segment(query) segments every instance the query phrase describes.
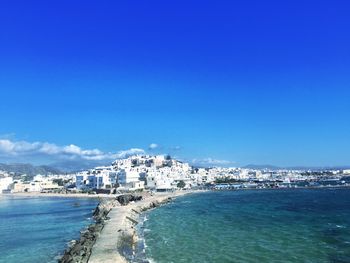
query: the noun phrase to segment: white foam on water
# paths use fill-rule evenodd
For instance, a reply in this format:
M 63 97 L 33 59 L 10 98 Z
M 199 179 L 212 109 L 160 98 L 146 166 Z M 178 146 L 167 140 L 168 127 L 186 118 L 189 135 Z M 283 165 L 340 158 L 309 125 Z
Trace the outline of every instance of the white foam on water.
M 346 226 L 342 225 L 336 225 L 337 228 L 346 228 Z
M 150 263 L 156 263 L 156 261 L 155 260 L 151 258 L 147 258 L 147 259 L 149 262 Z

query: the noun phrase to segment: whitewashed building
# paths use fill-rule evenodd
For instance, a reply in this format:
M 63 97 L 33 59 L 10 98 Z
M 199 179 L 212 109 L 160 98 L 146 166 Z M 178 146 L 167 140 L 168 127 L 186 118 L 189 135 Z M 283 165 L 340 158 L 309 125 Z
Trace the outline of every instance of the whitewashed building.
M 13 178 L 9 176 L 1 176 L 0 179 L 0 194 L 4 191 L 6 191 L 10 189 L 10 187 L 13 183 Z
M 76 183 L 76 188 L 80 190 L 87 189 L 109 189 L 115 187 L 117 182 L 117 172 L 113 170 L 113 166 L 108 166 L 106 167 L 98 167 L 94 169 L 87 171 L 81 172 L 77 174 L 75 179 Z

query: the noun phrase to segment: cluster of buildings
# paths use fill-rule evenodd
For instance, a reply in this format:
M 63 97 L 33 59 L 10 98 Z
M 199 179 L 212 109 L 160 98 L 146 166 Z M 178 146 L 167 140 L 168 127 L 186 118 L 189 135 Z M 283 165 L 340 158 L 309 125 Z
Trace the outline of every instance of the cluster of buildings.
M 10 189 L 10 187 L 13 183 L 13 177 L 8 174 L 8 173 L 4 171 L 0 171 L 0 193 L 9 191 Z
M 123 159 L 118 159 L 108 166 L 103 166 L 73 174 L 55 175 L 47 176 L 37 175 L 30 181 L 18 179 L 14 180 L 12 175 L 0 171 L 0 193 L 5 192 L 66 192 L 70 191 L 85 192 L 97 192 L 112 193 L 118 191 L 136 191 L 146 189 L 154 191 L 170 191 L 179 188 L 189 189 L 205 187 L 217 189 L 259 188 L 282 187 L 314 186 L 323 185 L 335 185 L 350 186 L 350 170 L 307 171 L 295 170 L 280 170 L 258 169 L 232 168 L 217 167 L 207 168 L 199 168 L 193 167 L 187 163 L 173 159 L 169 156 L 159 155 L 155 156 L 145 155 L 136 155 Z
M 59 191 L 63 190 L 64 186 L 59 184 L 55 181 L 60 176 L 47 176 L 39 175 L 35 176 L 32 180 L 28 181 L 21 179 L 14 179 L 14 175 L 0 170 L 0 193 L 12 193 L 35 192 L 50 192 Z
M 166 191 L 176 189 L 179 182 L 182 181 L 185 183 L 185 188 L 190 188 L 198 183 L 191 178 L 191 165 L 172 159 L 168 156 L 158 155 L 159 156 L 137 155 L 124 159 L 119 159 L 113 162 L 111 166 L 99 167 L 87 171 L 81 172 L 76 175 L 76 188 L 80 190 L 91 189 L 112 189 L 116 188 L 119 190 L 141 190 L 145 188 L 158 191 Z
M 41 193 L 56 192 L 62 190 L 64 187 L 56 182 L 55 181 L 56 176 L 53 177 L 51 176 L 36 175 L 32 180 L 28 182 L 20 180 L 14 180 L 14 181 L 11 187 L 11 192 L 13 193 L 30 192 L 43 192 Z
M 224 172 L 220 176 L 216 178 L 216 183 L 213 189 L 229 189 L 252 188 L 286 188 L 309 187 L 331 187 L 350 186 L 350 170 L 336 170 L 332 169 L 328 170 L 293 170 L 283 169 L 279 170 L 263 169 L 251 169 L 229 168 L 223 168 Z
M 183 188 L 187 189 L 191 188 L 200 187 L 214 182 L 219 177 L 235 175 L 238 178 L 246 178 L 249 173 L 245 170 L 233 168 L 195 168 L 187 163 L 173 159 L 169 156 L 161 155 L 154 156 L 146 155 L 136 155 L 123 159 L 118 159 L 109 166 L 98 167 L 76 174 L 76 187 L 78 190 L 101 189 L 106 189 L 130 190 L 132 191 L 146 189 L 157 191 L 165 191 L 174 190 L 178 188 L 180 181 L 183 185 Z
M 110 166 L 100 167 L 87 171 L 82 172 L 76 175 L 76 188 L 80 190 L 93 189 L 102 189 L 135 190 L 147 189 L 157 191 L 167 191 L 179 188 L 179 183 L 182 182 L 181 188 L 189 189 L 192 188 L 207 187 L 216 189 L 229 187 L 230 189 L 249 188 L 301 187 L 314 186 L 329 186 L 340 185 L 345 186 L 350 185 L 350 170 L 337 170 L 315 171 L 293 170 L 276 170 L 214 167 L 210 168 L 199 168 L 193 167 L 186 163 L 161 155 L 156 156 L 144 155 L 137 155 L 124 159 L 117 160 Z

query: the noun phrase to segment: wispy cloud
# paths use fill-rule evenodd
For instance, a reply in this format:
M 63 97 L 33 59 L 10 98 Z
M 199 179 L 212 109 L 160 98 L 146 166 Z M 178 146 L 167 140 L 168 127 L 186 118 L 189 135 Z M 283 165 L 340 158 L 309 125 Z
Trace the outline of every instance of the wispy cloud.
M 137 148 L 131 148 L 131 149 L 120 151 L 115 154 L 112 154 L 113 158 L 114 159 L 125 158 L 132 155 L 141 154 L 145 154 L 145 151 L 143 149 Z
M 17 141 L 12 140 L 8 139 L 0 139 L 0 156 L 7 157 L 11 157 L 24 156 L 26 157 L 43 156 L 51 157 L 59 159 L 78 159 L 98 161 L 106 160 L 110 160 L 127 157 L 131 155 L 138 154 L 144 154 L 145 152 L 143 149 L 133 148 L 116 152 L 104 152 L 98 149 L 83 149 L 78 146 L 73 144 L 61 146 L 52 143 L 44 142 L 39 142 Z
M 7 133 L 5 134 L 0 134 L 0 139 L 13 139 L 17 136 L 16 135 L 15 133 Z
M 182 147 L 180 146 L 176 146 L 169 148 L 174 151 L 178 151 L 182 149 Z
M 194 159 L 190 162 L 195 165 L 206 166 L 225 166 L 232 165 L 234 162 L 226 160 L 222 160 L 210 158 L 205 158 L 201 159 Z
M 151 143 L 148 148 L 151 150 L 155 150 L 155 149 L 159 148 L 159 145 L 155 143 Z

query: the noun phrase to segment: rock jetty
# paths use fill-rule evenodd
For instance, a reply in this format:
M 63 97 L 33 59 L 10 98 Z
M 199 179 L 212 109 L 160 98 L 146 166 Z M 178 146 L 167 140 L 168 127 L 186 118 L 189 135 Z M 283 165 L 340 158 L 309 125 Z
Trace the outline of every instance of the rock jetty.
M 102 200 L 93 213 L 95 223 L 89 226 L 86 230 L 82 232 L 79 240 L 72 242 L 71 246 L 67 248 L 62 258 L 57 261 L 61 263 L 124 263 L 131 259 L 129 253 L 133 250 L 138 238 L 134 226 L 138 224 L 139 215 L 143 212 L 169 202 L 178 196 L 190 193 L 182 191 L 175 193 L 154 194 L 146 193 L 142 193 L 141 195 L 131 194 L 120 195 L 114 199 L 109 199 Z
M 99 204 L 93 212 L 93 216 L 95 223 L 90 225 L 87 229 L 81 232 L 80 239 L 76 241 L 72 241 L 70 246 L 65 250 L 64 255 L 57 261 L 60 263 L 87 263 L 90 257 L 92 248 L 96 241 L 103 228 L 104 228 L 105 222 L 108 218 L 108 215 L 112 208 L 119 204 L 114 200 L 108 200 L 104 199 L 106 200 L 101 200 Z
M 129 204 L 131 202 L 141 201 L 143 198 L 144 197 L 130 194 L 124 194 L 126 195 L 121 195 L 117 197 L 117 201 L 123 206 L 125 206 Z

